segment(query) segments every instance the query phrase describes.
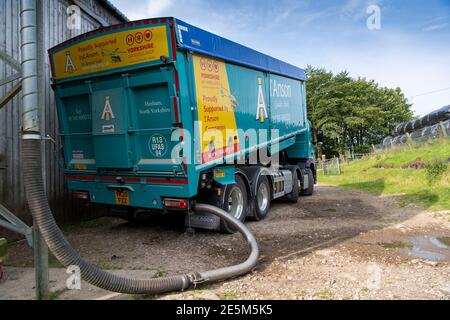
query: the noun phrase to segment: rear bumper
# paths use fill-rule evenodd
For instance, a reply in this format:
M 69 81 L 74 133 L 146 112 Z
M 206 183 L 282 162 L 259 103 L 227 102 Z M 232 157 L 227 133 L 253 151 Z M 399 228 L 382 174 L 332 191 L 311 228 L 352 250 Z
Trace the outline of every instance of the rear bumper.
M 111 205 L 124 205 L 116 202 L 116 191 L 126 191 L 129 197 L 128 206 L 135 207 L 153 209 L 164 209 L 163 198 L 175 198 L 186 199 L 190 198 L 188 180 L 182 179 L 124 178 L 122 183 L 118 183 L 115 177 L 78 176 L 66 175 L 69 190 L 74 191 L 85 191 L 89 192 L 89 202 Z

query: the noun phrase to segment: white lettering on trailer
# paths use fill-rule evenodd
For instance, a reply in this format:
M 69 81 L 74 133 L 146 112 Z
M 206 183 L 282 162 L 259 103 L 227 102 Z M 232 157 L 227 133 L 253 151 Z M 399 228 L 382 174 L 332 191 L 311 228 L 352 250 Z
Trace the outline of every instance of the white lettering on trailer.
M 183 42 L 182 30 L 184 32 L 188 32 L 188 27 L 182 25 L 178 25 L 178 30 L 179 40 L 182 44 Z
M 74 64 L 70 55 L 70 51 L 67 51 L 66 54 L 66 64 L 65 73 L 72 73 L 76 71 L 77 70 Z
M 144 104 L 145 107 L 162 106 L 163 105 L 161 101 L 145 101 Z
M 264 97 L 263 90 L 262 86 L 263 82 L 262 78 L 258 78 L 258 95 L 257 106 L 256 119 L 259 119 L 261 123 L 264 123 L 265 119 L 268 118 L 267 108 L 266 105 Z
M 144 115 L 157 114 L 170 113 L 170 109 L 166 107 L 162 107 L 160 108 L 155 108 L 157 109 L 151 108 L 143 109 L 139 109 L 139 113 L 140 115 Z
M 101 119 L 103 120 L 110 121 L 111 119 L 115 119 L 114 112 L 113 114 L 112 108 L 110 102 L 110 96 L 106 96 L 105 99 L 105 105 L 103 113 Z
M 277 81 L 273 79 L 271 80 L 270 81 L 270 92 L 272 97 L 289 98 L 293 97 L 292 96 L 292 90 L 290 85 L 281 83 L 277 83 Z

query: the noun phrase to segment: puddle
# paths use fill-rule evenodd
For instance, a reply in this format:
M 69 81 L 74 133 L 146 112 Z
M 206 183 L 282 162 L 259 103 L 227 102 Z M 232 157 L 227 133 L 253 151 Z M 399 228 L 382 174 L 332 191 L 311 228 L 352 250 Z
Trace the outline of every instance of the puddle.
M 422 236 L 417 237 L 413 238 L 408 241 L 411 245 L 410 247 L 402 249 L 402 251 L 410 255 L 412 255 L 418 258 L 433 261 L 450 261 L 450 247 L 448 243 L 448 237 Z

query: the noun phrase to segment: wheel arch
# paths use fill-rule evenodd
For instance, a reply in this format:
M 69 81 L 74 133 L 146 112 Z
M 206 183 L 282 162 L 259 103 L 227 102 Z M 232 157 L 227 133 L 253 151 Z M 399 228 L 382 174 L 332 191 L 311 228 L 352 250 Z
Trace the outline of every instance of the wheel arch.
M 236 172 L 235 174 L 240 176 L 243 180 L 247 190 L 247 197 L 251 196 L 252 194 L 251 186 L 251 182 L 249 178 L 245 172 L 239 168 L 236 168 Z

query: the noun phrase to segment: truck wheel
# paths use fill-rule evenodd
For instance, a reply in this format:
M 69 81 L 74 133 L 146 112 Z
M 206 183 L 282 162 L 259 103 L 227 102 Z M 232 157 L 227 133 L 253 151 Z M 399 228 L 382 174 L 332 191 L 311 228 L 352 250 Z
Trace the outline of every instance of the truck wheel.
M 235 176 L 236 183 L 227 187 L 226 190 L 224 200 L 223 209 L 229 213 L 233 216 L 239 221 L 244 222 L 246 217 L 247 203 L 247 190 L 244 182 L 242 178 L 238 175 Z M 221 232 L 227 233 L 231 234 L 236 232 L 236 230 L 226 222 L 223 220 L 221 220 L 220 227 Z
M 295 203 L 297 203 L 299 196 L 299 184 L 297 170 L 294 168 L 291 169 L 292 175 L 292 180 L 293 186 L 292 191 L 290 194 L 286 195 L 286 199 L 290 202 Z
M 308 188 L 306 189 L 301 191 L 301 195 L 304 196 L 309 196 L 313 195 L 314 191 L 314 178 L 312 170 L 309 168 L 308 170 L 307 168 Z
M 258 180 L 256 191 L 256 195 L 254 201 L 254 205 L 255 211 L 253 217 L 254 220 L 259 221 L 265 219 L 268 213 L 270 208 L 271 196 L 271 190 L 269 182 L 266 176 L 261 175 Z

